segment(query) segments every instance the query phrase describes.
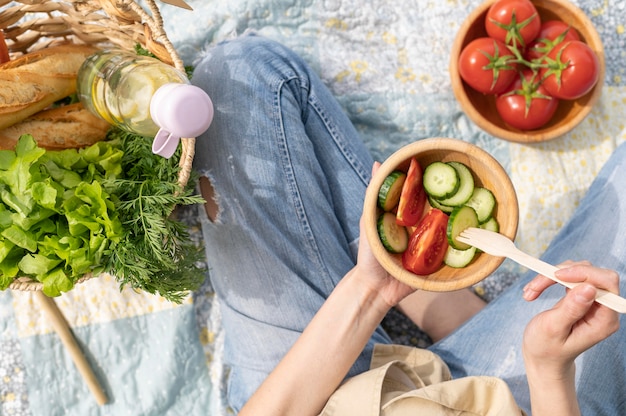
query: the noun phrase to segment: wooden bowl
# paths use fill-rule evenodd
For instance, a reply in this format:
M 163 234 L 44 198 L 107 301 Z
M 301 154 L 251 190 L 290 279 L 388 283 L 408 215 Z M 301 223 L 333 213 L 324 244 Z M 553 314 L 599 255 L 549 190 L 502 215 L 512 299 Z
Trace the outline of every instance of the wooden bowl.
M 559 107 L 550 122 L 538 129 L 529 131 L 522 131 L 507 125 L 499 116 L 496 109 L 494 96 L 480 93 L 472 89 L 461 79 L 458 69 L 458 59 L 461 52 L 468 43 L 477 38 L 487 36 L 484 26 L 485 17 L 489 8 L 496 0 L 487 0 L 473 11 L 460 28 L 452 47 L 450 61 L 450 74 L 453 91 L 463 110 L 474 123 L 489 134 L 508 141 L 525 143 L 547 141 L 563 135 L 579 124 L 589 113 L 601 94 L 605 73 L 605 59 L 603 46 L 600 37 L 587 16 L 576 6 L 567 0 L 532 0 L 542 20 L 563 20 L 577 30 L 582 41 L 586 42 L 598 55 L 600 65 L 599 80 L 592 90 L 579 99 L 570 101 L 561 100 Z
M 458 139 L 444 138 L 431 138 L 421 140 L 408 145 L 395 152 L 382 164 L 373 177 L 365 195 L 363 218 L 365 222 L 365 233 L 374 255 L 385 270 L 397 279 L 415 288 L 432 291 L 450 291 L 468 287 L 482 280 L 494 271 L 502 263 L 503 258 L 481 253 L 465 268 L 454 268 L 444 265 L 436 272 L 429 275 L 417 275 L 403 268 L 400 254 L 391 254 L 383 246 L 378 235 L 376 223 L 379 212 L 377 204 L 378 192 L 385 178 L 395 170 L 407 171 L 410 158 L 415 156 L 423 169 L 429 164 L 435 161 L 457 161 L 466 164 L 474 174 L 475 186 L 482 186 L 492 191 L 497 201 L 495 216 L 500 226 L 500 232 L 513 240 L 517 232 L 519 208 L 516 193 L 512 183 L 505 170 L 490 154 L 476 146 Z

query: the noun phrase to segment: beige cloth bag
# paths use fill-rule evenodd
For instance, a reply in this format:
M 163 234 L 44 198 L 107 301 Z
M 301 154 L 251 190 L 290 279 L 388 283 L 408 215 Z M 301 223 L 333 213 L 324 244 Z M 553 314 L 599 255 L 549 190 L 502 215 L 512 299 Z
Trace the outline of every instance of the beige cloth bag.
M 504 381 L 495 377 L 475 376 L 452 380 L 448 367 L 438 356 L 427 350 L 395 345 L 376 345 L 374 352 L 370 370 L 345 381 L 331 397 L 320 416 L 372 415 L 393 416 L 414 416 L 418 415 L 439 416 L 478 415 L 491 416 L 526 415 L 517 405 L 508 387 Z

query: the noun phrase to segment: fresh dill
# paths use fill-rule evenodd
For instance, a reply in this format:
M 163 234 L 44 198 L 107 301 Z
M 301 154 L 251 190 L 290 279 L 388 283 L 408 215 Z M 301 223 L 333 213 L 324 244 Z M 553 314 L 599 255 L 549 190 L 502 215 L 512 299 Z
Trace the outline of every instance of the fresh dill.
M 109 179 L 103 184 L 114 197 L 115 208 L 123 227 L 123 237 L 111 255 L 106 270 L 116 278 L 122 287 L 127 286 L 158 295 L 179 304 L 189 292 L 198 289 L 207 275 L 203 263 L 203 249 L 192 241 L 185 224 L 178 221 L 173 214 L 176 207 L 204 203 L 202 197 L 194 194 L 193 177 L 185 188 L 178 185 L 180 147 L 172 158 L 167 159 L 152 153 L 150 140 L 118 129 L 112 129 L 107 138 L 120 141 L 123 152 L 121 177 Z

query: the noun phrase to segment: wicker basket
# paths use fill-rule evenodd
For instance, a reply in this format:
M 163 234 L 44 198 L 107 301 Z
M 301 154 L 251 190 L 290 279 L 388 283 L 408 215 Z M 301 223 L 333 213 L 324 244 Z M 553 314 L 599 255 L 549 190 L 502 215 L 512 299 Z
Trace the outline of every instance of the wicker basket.
M 116 47 L 127 50 L 133 50 L 138 43 L 155 55 L 161 60 L 184 72 L 184 65 L 165 32 L 161 15 L 155 0 L 142 0 L 141 4 L 134 0 L 15 0 L 8 3 L 0 9 L 0 28 L 4 34 L 10 54 L 14 58 L 26 53 L 45 48 L 59 42 L 68 42 L 88 44 L 100 47 Z M 190 178 L 194 154 L 195 138 L 182 138 L 181 143 L 180 172 L 178 180 L 180 185 L 185 186 Z M 26 277 L 19 277 L 8 288 L 15 290 L 42 290 L 43 284 Z M 92 275 L 86 275 L 76 283 L 89 279 Z

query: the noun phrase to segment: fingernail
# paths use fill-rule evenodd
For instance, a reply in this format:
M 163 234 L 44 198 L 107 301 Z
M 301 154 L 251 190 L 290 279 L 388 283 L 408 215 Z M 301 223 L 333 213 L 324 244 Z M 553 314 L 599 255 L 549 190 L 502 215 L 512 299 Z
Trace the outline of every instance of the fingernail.
M 523 288 L 523 298 L 528 299 L 532 298 L 531 297 L 531 292 L 533 292 L 535 291 L 531 289 L 528 284 Z

